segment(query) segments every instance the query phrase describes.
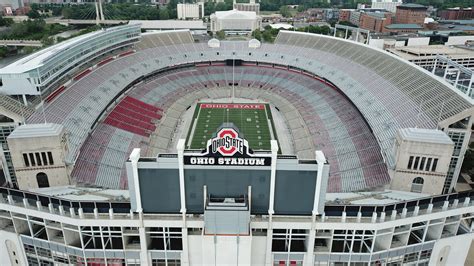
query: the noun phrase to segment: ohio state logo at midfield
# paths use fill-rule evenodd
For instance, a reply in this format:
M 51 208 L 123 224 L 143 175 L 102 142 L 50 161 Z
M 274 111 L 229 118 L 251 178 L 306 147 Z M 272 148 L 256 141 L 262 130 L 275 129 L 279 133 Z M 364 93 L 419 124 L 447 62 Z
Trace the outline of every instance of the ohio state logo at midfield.
M 209 140 L 211 143 L 211 152 L 214 153 L 220 152 L 219 153 L 224 156 L 232 156 L 237 153 L 243 154 L 244 143 L 243 139 L 239 137 L 237 131 L 232 128 L 223 128 L 218 131 L 216 137 Z

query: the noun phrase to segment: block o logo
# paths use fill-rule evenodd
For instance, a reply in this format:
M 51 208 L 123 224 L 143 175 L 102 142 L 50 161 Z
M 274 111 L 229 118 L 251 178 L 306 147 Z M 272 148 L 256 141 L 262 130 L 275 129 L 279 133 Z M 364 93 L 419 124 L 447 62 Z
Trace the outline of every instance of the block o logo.
M 239 138 L 237 131 L 232 128 L 223 128 L 218 132 L 216 137 L 210 140 L 212 147 L 212 153 L 220 152 L 219 153 L 224 156 L 232 156 L 238 152 L 243 154 L 244 139 Z

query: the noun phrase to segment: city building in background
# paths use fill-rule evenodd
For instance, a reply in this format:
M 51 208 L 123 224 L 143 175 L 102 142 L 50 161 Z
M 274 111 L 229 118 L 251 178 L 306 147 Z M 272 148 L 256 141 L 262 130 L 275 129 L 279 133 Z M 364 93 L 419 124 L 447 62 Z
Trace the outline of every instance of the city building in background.
M 362 12 L 360 18 L 360 28 L 376 32 L 384 32 L 386 31 L 385 26 L 390 25 L 392 22 L 392 16 L 393 14 L 389 12 Z
M 390 12 L 395 13 L 396 11 L 396 7 L 402 4 L 402 1 L 400 0 L 372 0 L 371 5 L 372 8 L 379 8 L 384 9 Z
M 236 0 L 234 0 L 233 5 L 233 9 L 235 9 L 241 11 L 246 11 L 255 12 L 258 16 L 260 13 L 260 5 L 258 2 L 257 4 L 255 0 L 250 0 L 249 3 L 240 3 L 242 2 L 237 3 Z
M 245 11 L 240 11 L 235 9 L 228 11 L 217 11 L 210 16 L 210 29 L 212 32 L 223 31 L 230 34 L 245 34 L 261 28 L 262 18 L 255 13 L 257 12 Z
M 443 10 L 439 11 L 439 17 L 444 20 L 466 20 L 473 19 L 474 17 L 474 10 L 471 6 L 471 8 L 450 8 Z
M 395 20 L 396 24 L 415 24 L 420 25 L 422 26 L 427 15 L 427 7 L 422 5 L 416 4 L 404 4 L 396 7 Z
M 177 4 L 177 18 L 180 19 L 201 19 L 204 15 L 204 2 L 200 2 L 195 4 L 191 4 L 185 3 L 187 4 L 180 4 L 182 3 Z

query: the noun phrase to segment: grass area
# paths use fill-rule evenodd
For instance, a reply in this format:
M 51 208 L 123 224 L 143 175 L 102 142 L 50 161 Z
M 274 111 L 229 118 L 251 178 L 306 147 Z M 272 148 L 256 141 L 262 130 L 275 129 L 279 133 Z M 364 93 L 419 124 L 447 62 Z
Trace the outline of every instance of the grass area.
M 221 125 L 228 122 L 234 124 L 238 129 L 241 137 L 245 138 L 248 142 L 251 149 L 256 150 L 270 150 L 271 132 L 270 134 L 271 126 L 268 122 L 269 117 L 267 113 L 268 108 L 258 109 L 217 108 L 201 108 L 201 104 L 197 104 L 193 119 L 196 124 L 193 136 L 187 136 L 192 138 L 190 146 L 191 149 L 204 149 L 209 139 L 211 139 Z

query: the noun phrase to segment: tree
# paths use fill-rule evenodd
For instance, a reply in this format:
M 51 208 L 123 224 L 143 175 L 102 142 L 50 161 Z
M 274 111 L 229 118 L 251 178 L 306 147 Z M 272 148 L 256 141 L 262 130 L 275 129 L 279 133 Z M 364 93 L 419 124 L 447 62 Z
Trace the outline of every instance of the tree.
M 13 19 L 9 18 L 5 18 L 2 16 L 0 16 L 0 26 L 7 26 L 7 27 L 12 25 L 13 23 Z
M 252 37 L 260 41 L 262 40 L 262 34 L 260 30 L 258 29 L 256 29 L 256 30 L 252 32 Z
M 204 3 L 204 14 L 205 16 L 209 16 L 210 15 L 216 11 L 215 7 L 215 3 L 210 1 Z
M 273 42 L 273 37 L 270 31 L 264 31 L 262 35 L 263 39 L 265 42 L 269 42 L 269 43 Z
M 279 10 L 279 11 L 282 16 L 288 18 L 286 17 L 290 17 L 292 16 L 288 6 L 281 6 Z
M 168 20 L 170 18 L 169 14 L 168 9 L 160 9 L 159 12 L 159 19 L 162 20 Z
M 40 13 L 36 10 L 32 9 L 33 10 L 30 10 L 27 14 L 28 17 L 32 19 L 37 19 L 41 17 Z
M 220 40 L 226 39 L 225 38 L 225 33 L 222 29 L 221 31 L 216 32 L 216 38 Z
M 54 42 L 54 41 L 52 37 L 48 37 L 46 36 L 42 38 L 41 41 L 44 46 L 49 46 L 55 43 Z

